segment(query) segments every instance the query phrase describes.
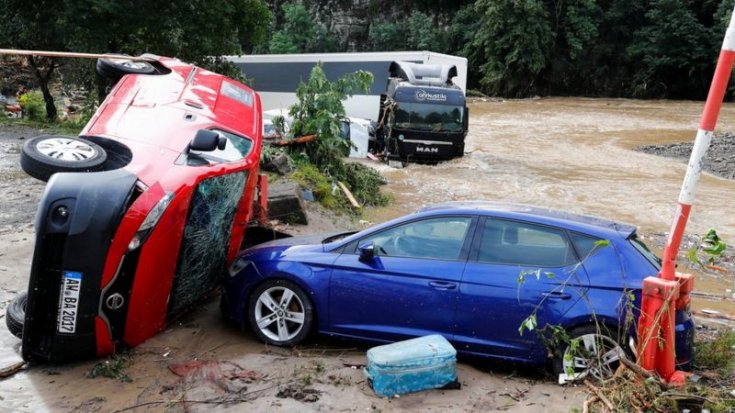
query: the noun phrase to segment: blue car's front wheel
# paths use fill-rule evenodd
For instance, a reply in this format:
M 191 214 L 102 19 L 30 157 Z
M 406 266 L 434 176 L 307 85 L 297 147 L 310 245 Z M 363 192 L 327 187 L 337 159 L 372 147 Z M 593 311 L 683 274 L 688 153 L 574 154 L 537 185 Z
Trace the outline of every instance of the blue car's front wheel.
M 292 346 L 298 344 L 308 337 L 312 328 L 314 315 L 312 303 L 302 289 L 290 281 L 278 279 L 266 281 L 253 291 L 249 303 L 249 319 L 251 327 L 260 340 L 266 343 L 279 346 Z

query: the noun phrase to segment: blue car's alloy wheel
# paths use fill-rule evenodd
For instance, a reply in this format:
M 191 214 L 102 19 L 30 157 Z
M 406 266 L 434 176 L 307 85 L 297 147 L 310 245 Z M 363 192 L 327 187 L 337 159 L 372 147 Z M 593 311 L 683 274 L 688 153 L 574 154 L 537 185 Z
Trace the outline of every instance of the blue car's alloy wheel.
M 590 327 L 574 330 L 571 335 L 571 342 L 565 345 L 560 361 L 562 374 L 566 375 L 563 381 L 574 381 L 589 377 L 601 380 L 611 377 L 616 370 L 620 363 L 620 358 L 628 356 L 620 345 L 613 339 L 600 331 L 596 331 L 594 327 Z
M 253 330 L 259 338 L 269 344 L 284 346 L 295 345 L 304 340 L 310 333 L 313 315 L 312 305 L 301 289 L 292 283 L 284 280 L 272 280 L 266 282 L 254 291 L 251 297 L 250 310 L 250 323 Z

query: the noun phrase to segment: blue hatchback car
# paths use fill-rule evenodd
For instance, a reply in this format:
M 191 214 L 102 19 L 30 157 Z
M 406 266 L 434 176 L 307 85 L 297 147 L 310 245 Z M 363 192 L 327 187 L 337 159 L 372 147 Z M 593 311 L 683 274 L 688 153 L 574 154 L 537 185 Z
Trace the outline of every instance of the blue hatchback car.
M 635 227 L 606 220 L 528 206 L 478 202 L 458 202 L 433 206 L 363 231 L 326 237 L 294 237 L 262 244 L 241 252 L 225 276 L 222 307 L 225 314 L 245 327 L 249 325 L 260 340 L 273 345 L 290 346 L 299 344 L 313 332 L 380 343 L 433 334 L 442 334 L 462 353 L 539 365 L 547 364 L 551 353 L 554 373 L 602 376 L 611 372 L 623 350 L 632 355 L 635 327 L 629 322 L 637 320 L 643 278 L 658 274 L 659 261 L 636 236 Z M 687 309 L 676 312 L 677 362 L 683 366 L 691 360 L 694 325 Z M 551 352 L 539 333 L 546 326 L 562 326 L 569 339 L 555 340 Z M 537 330 L 519 332 L 521 325 Z

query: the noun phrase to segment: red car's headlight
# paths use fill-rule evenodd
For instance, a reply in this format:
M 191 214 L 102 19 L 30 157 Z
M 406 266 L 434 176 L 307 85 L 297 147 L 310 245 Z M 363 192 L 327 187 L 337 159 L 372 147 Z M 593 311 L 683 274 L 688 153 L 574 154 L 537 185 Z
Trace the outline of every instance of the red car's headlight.
M 174 197 L 173 192 L 167 192 L 150 211 L 138 229 L 128 246 L 128 251 L 134 250 L 142 245 L 146 240 L 173 199 Z

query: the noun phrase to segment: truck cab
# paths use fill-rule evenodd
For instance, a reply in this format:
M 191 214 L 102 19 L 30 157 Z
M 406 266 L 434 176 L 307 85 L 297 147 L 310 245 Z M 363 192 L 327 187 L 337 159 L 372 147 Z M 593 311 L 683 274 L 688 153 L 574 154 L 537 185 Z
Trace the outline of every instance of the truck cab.
M 463 90 L 450 80 L 457 75 L 456 66 L 446 65 L 427 65 L 396 61 L 391 64 L 386 93 L 381 96 L 379 123 L 376 132 L 376 140 L 387 161 L 394 160 L 428 162 L 444 160 L 463 156 L 465 139 L 468 129 L 468 118 L 469 114 Z

